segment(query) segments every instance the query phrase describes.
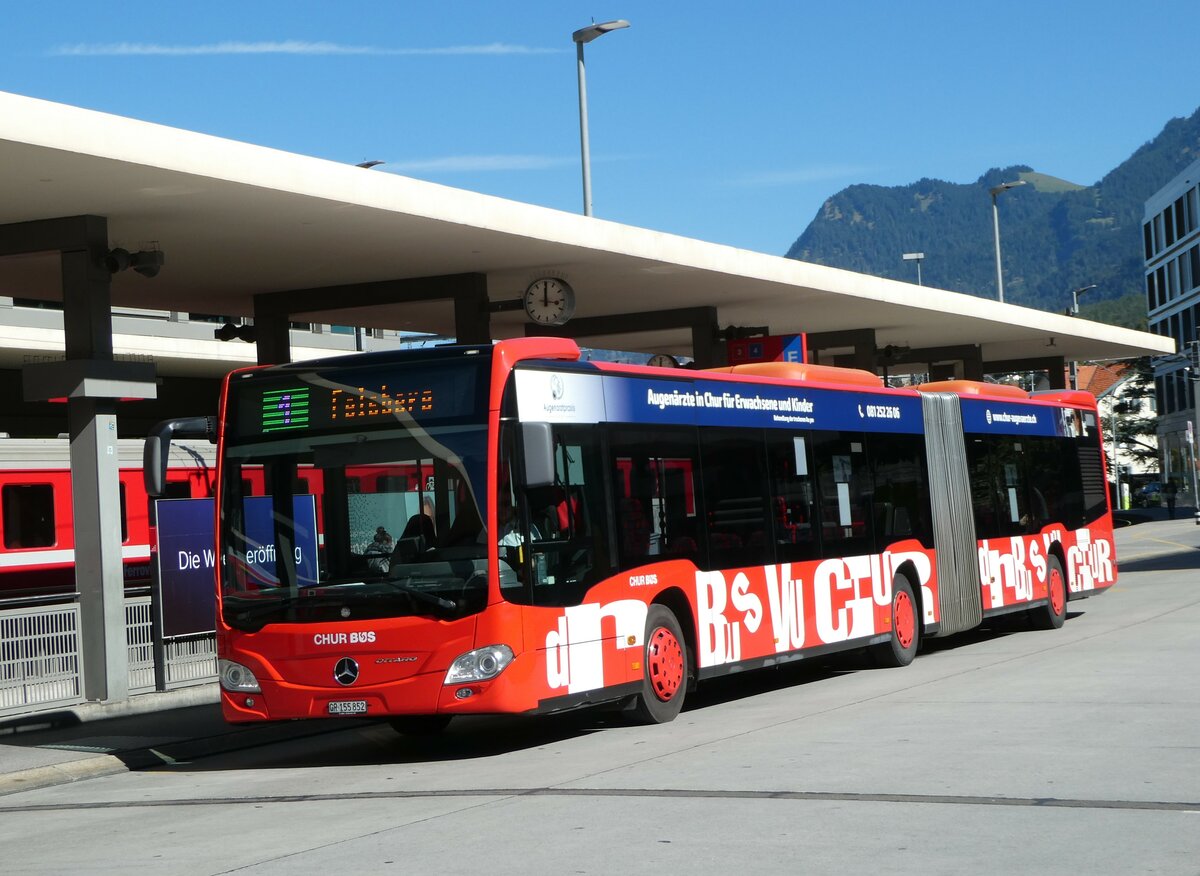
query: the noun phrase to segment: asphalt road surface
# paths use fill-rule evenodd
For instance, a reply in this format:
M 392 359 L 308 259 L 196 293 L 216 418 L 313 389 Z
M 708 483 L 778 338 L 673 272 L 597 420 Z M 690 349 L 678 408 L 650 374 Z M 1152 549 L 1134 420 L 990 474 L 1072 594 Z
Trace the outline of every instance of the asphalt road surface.
M 433 740 L 398 736 L 385 724 L 349 720 L 332 732 L 172 763 L 168 748 L 162 766 L 0 797 L 0 873 L 469 873 L 473 874 L 750 873 L 1200 873 L 1200 526 L 1183 519 L 1144 524 L 1119 531 L 1120 581 L 1100 598 L 1071 603 L 1067 625 L 1059 631 L 988 629 L 933 644 L 908 668 L 880 670 L 853 656 L 729 678 L 700 689 L 674 724 L 636 728 L 595 712 L 540 719 L 467 719 Z

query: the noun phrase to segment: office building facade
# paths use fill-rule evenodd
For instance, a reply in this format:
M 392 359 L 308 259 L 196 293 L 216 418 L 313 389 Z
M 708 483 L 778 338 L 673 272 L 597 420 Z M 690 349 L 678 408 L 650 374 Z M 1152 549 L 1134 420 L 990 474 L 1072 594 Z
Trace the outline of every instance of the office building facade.
M 1178 355 L 1158 357 L 1155 362 L 1155 389 L 1158 419 L 1157 428 L 1164 478 L 1174 478 L 1182 491 L 1191 489 L 1195 446 L 1188 442 L 1188 430 L 1196 427 L 1196 400 L 1200 387 L 1200 370 L 1197 366 L 1200 324 L 1200 160 L 1196 160 L 1146 202 L 1143 226 L 1146 292 L 1149 329 L 1152 333 L 1173 338 L 1179 351 Z

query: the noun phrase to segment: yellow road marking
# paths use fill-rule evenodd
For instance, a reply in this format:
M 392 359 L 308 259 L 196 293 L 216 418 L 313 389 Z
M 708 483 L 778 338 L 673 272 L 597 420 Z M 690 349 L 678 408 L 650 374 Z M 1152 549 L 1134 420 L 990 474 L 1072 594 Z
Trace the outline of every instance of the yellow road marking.
M 1196 546 L 1182 544 L 1180 543 L 1164 539 L 1156 538 L 1151 538 L 1150 540 L 1175 547 L 1182 548 L 1186 550 L 1197 550 Z

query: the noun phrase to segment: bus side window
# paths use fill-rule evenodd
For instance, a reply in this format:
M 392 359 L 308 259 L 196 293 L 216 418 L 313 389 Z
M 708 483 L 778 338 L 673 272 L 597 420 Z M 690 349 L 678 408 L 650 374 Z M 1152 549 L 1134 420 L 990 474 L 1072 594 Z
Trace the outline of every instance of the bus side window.
M 572 606 L 582 602 L 590 586 L 611 574 L 608 526 L 602 525 L 606 517 L 604 470 L 599 429 L 564 426 L 554 429 L 555 484 L 514 491 L 508 476 L 515 451 L 515 430 L 505 430 L 501 439 L 502 462 L 498 487 L 500 508 L 498 518 L 504 531 L 499 534 L 501 559 L 516 571 L 516 581 L 503 589 L 504 597 L 512 602 L 545 606 Z M 517 508 L 512 524 L 506 525 L 508 497 L 512 492 L 516 492 Z
M 873 548 L 873 529 L 871 515 L 871 480 L 863 433 L 853 432 L 822 432 L 813 434 L 813 453 L 816 466 L 818 493 L 820 500 L 820 516 L 822 551 L 824 557 L 842 557 L 871 553 Z
M 795 562 L 813 559 L 819 556 L 819 526 L 817 522 L 813 479 L 810 474 L 811 466 L 810 437 L 803 435 L 769 434 L 767 438 L 768 446 L 768 468 L 770 475 L 770 507 L 773 518 L 777 562 Z
M 764 443 L 761 433 L 754 431 L 728 432 L 709 430 L 701 433 L 701 455 L 704 490 L 704 502 L 709 533 L 710 564 L 718 569 L 774 563 L 774 549 L 768 538 L 770 523 L 767 514 Z
M 1029 474 L 1029 438 L 1009 435 L 967 435 L 969 475 L 976 516 L 977 537 L 981 539 L 1012 536 L 1037 531 L 1041 524 L 1031 509 L 1031 480 Z M 1034 497 L 1039 504 L 1043 504 L 1043 495 Z
M 881 552 L 894 542 L 917 538 L 925 547 L 932 548 L 930 502 L 926 469 L 924 436 L 899 434 L 873 434 L 868 436 L 874 483 L 873 502 L 876 551 Z
M 612 431 L 612 461 L 610 469 L 613 478 L 618 549 L 621 570 L 664 559 L 686 558 L 705 566 L 703 534 L 700 530 L 696 502 L 696 474 L 699 470 L 699 452 L 695 430 L 618 428 Z
M 991 471 L 991 456 L 987 438 L 977 435 L 965 435 L 967 453 L 968 473 L 977 539 L 986 539 L 999 536 L 1002 530 L 997 522 L 996 499 Z

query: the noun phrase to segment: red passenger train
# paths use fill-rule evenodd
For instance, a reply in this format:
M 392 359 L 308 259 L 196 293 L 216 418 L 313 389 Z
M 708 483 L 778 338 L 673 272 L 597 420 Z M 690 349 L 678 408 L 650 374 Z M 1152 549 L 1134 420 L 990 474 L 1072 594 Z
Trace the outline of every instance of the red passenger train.
M 2 438 L 0 444 L 0 598 L 4 601 L 69 595 L 75 591 L 75 542 L 68 440 L 64 439 L 28 439 Z M 142 476 L 142 440 L 125 439 L 118 441 L 122 548 L 126 589 L 147 586 L 150 580 L 150 533 L 147 496 Z M 206 442 L 173 444 L 168 471 L 167 498 L 194 498 L 214 496 L 215 448 Z

